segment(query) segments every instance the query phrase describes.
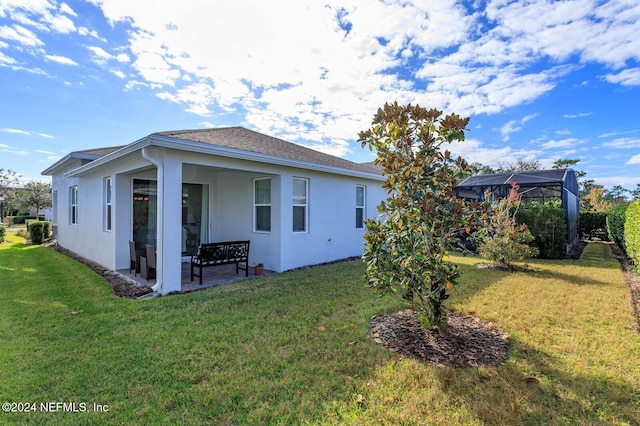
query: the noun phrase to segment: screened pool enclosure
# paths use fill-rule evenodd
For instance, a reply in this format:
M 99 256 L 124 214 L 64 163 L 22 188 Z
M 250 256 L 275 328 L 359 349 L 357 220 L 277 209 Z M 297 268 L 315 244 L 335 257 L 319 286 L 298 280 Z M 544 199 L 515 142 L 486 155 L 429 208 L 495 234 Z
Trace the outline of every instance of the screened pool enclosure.
M 454 189 L 456 196 L 474 200 L 484 200 L 487 195 L 490 201 L 506 197 L 511 189 L 510 181 L 517 183 L 520 187 L 521 200 L 525 203 L 536 201 L 542 204 L 548 201 L 560 200 L 565 213 L 565 219 L 567 226 L 567 244 L 572 244 L 577 240 L 579 227 L 579 189 L 575 172 L 571 169 L 553 169 L 522 172 L 516 172 L 476 175 L 468 178 L 462 182 Z

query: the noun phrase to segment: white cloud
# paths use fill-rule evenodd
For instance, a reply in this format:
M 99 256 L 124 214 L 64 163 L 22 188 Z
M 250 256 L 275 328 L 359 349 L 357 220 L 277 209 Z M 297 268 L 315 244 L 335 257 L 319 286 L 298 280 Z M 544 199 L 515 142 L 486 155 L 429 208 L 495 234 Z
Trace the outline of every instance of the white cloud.
M 574 57 L 601 63 L 614 68 L 637 56 L 637 8 L 632 5 L 593 4 L 591 0 L 547 2 L 493 2 L 461 5 L 453 0 L 437 2 L 369 2 L 329 0 L 323 3 L 306 3 L 295 1 L 259 2 L 240 0 L 231 4 L 190 0 L 156 7 L 123 0 L 92 0 L 112 24 L 119 22 L 132 26 L 122 63 L 131 63 L 135 73 L 126 86 L 127 90 L 141 86 L 156 88 L 159 98 L 181 104 L 188 112 L 207 117 L 215 111 L 244 113 L 244 123 L 278 136 L 302 134 L 311 141 L 326 141 L 329 135 L 345 141 L 370 124 L 370 113 L 386 101 L 411 102 L 455 111 L 463 115 L 490 114 L 532 101 L 552 90 L 566 74 L 575 70 Z M 535 115 L 505 125 L 501 131 L 505 141 Z
M 91 30 L 85 27 L 79 27 L 77 30 L 78 34 L 83 35 L 81 36 L 89 37 L 100 40 L 106 43 L 107 39 L 99 35 L 96 30 Z
M 608 71 L 603 78 L 615 85 L 634 86 L 640 85 L 640 69 L 626 66 L 638 61 L 640 6 L 632 2 L 595 3 L 591 0 L 458 2 L 453 0 L 435 2 L 330 0 L 321 3 L 284 0 L 273 2 L 238 1 L 232 2 L 189 0 L 156 4 L 123 0 L 88 0 L 100 8 L 115 30 L 125 27 L 128 39 L 114 48 L 68 5 L 50 0 L 0 0 L 0 16 L 12 16 L 15 25 L 0 27 L 0 38 L 43 56 L 44 32 L 65 34 L 76 31 L 88 43 L 92 61 L 123 80 L 126 90 L 145 88 L 201 117 L 237 113 L 243 123 L 260 131 L 296 140 L 332 152 L 348 152 L 355 133 L 370 126 L 371 112 L 387 101 L 418 103 L 468 115 L 500 113 L 508 108 L 528 103 L 552 91 L 570 73 L 592 62 L 604 65 Z M 532 114 L 506 122 L 500 130 L 504 142 L 538 114 Z M 546 149 L 570 148 L 570 139 L 545 141 L 541 146 Z M 16 67 L 15 59 L 0 53 L 0 65 Z M 49 54 L 47 59 L 74 66 L 74 60 Z M 512 154 L 508 149 L 479 147 L 489 153 Z M 564 115 L 568 118 L 587 117 L 591 112 Z
M 20 25 L 15 25 L 11 26 L 0 26 L 0 38 L 8 40 L 13 41 L 21 45 L 32 48 L 35 47 L 43 46 L 44 44 L 38 37 L 37 35 L 28 29 Z
M 633 156 L 624 164 L 631 165 L 640 164 L 640 154 L 637 154 Z
M 44 133 L 37 133 L 38 136 L 50 139 L 55 139 L 55 137 L 51 135 Z
M 13 58 L 6 55 L 2 52 L 0 52 L 0 65 L 5 66 L 11 65 L 16 63 L 16 60 Z
M 515 126 L 516 122 L 515 120 L 510 120 L 512 121 L 507 122 L 500 130 L 501 135 L 503 136 L 502 140 L 507 142 L 510 138 L 511 133 L 517 132 L 518 131 L 522 129 L 523 128 L 519 126 Z
M 53 32 L 64 34 L 71 33 L 76 31 L 75 25 L 71 19 L 66 16 L 62 15 L 51 15 L 49 16 L 45 16 L 44 21 Z
M 541 151 L 536 150 L 518 149 L 508 146 L 496 148 L 492 147 L 486 147 L 484 143 L 475 139 L 466 139 L 464 142 L 454 143 L 446 147 L 456 156 L 460 156 L 469 162 L 476 162 L 493 167 L 497 167 L 502 163 L 506 163 L 511 162 L 518 158 L 528 159 L 535 159 L 539 158 Z
M 101 47 L 95 46 L 87 46 L 87 49 L 91 51 L 93 54 L 94 60 L 98 61 L 102 61 L 99 63 L 103 63 L 110 60 L 114 58 L 114 56 L 107 52 L 103 49 Z
M 79 64 L 78 63 L 71 59 L 63 56 L 57 55 L 44 55 L 45 59 L 64 65 L 76 66 Z
M 605 76 L 606 80 L 612 83 L 616 84 L 620 84 L 624 86 L 640 86 L 640 68 L 630 68 L 622 71 L 616 74 L 609 74 Z
M 574 138 L 567 138 L 569 139 L 557 140 L 552 140 L 542 144 L 542 148 L 546 149 L 569 148 L 573 148 L 577 145 L 583 144 L 584 141 Z
M 9 128 L 3 128 L 2 131 L 9 133 L 26 135 L 30 135 L 31 133 L 28 131 L 23 130 L 19 129 Z
M 631 148 L 636 148 L 640 147 L 640 138 L 636 137 L 629 137 L 625 138 L 617 138 L 613 140 L 603 143 L 603 147 L 609 147 L 622 149 Z
M 60 11 L 71 16 L 76 17 L 78 16 L 76 12 L 67 4 L 65 3 L 61 3 L 60 6 Z
M 592 115 L 592 113 L 590 111 L 589 113 L 585 113 L 569 114 L 564 114 L 563 117 L 569 119 L 587 117 Z
M 519 122 L 520 125 L 516 125 L 516 120 L 512 120 L 503 125 L 500 131 L 503 141 L 508 141 L 511 134 L 522 130 L 522 127 L 525 123 L 538 116 L 535 112 L 534 114 L 530 114 L 523 117 Z

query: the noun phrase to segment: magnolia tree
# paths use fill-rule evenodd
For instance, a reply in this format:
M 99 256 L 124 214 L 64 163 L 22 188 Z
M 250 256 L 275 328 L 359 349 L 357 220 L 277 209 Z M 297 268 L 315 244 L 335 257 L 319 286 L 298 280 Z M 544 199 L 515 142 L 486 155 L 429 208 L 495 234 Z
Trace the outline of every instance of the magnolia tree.
M 459 276 L 458 266 L 446 260 L 447 251 L 477 216 L 474 209 L 478 207 L 456 197 L 453 190 L 458 181 L 468 174 L 468 164 L 461 158 L 453 159 L 448 150 L 442 150 L 442 145 L 464 140 L 468 120 L 453 113 L 442 118 L 442 111 L 409 105 L 403 106 L 387 104 L 377 112 L 370 129 L 359 134 L 359 142 L 377 152 L 376 164 L 381 166 L 386 179 L 383 186 L 390 196 L 378 206 L 380 217 L 366 221 L 365 248 L 363 259 L 367 265 L 366 276 L 369 285 L 377 292 L 397 294 L 419 310 L 422 327 L 439 328 L 444 323 L 445 313 L 443 305 Z

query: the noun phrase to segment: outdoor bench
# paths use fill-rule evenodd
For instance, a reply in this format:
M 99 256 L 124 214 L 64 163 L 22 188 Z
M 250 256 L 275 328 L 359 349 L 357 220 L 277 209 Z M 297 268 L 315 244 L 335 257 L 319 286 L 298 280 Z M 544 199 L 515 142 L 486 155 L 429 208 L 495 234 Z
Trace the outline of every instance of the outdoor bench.
M 226 242 L 218 242 L 201 244 L 198 248 L 197 253 L 191 256 L 191 282 L 195 276 L 199 277 L 199 284 L 202 284 L 203 268 L 213 266 L 232 264 L 236 264 L 236 275 L 241 270 L 245 270 L 245 276 L 248 276 L 248 265 L 249 247 L 250 241 L 230 241 Z M 199 275 L 194 272 L 195 268 L 199 268 Z

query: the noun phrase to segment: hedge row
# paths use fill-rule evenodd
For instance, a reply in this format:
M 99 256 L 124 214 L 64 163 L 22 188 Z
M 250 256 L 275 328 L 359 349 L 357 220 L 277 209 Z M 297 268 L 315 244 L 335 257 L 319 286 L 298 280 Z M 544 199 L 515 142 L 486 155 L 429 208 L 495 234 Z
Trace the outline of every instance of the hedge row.
M 640 200 L 636 200 L 630 204 L 626 210 L 626 215 L 624 227 L 624 237 L 627 254 L 634 265 L 637 271 L 640 271 Z
M 607 212 L 600 212 L 590 211 L 586 212 L 582 211 L 580 215 L 579 233 L 581 239 L 593 239 L 608 240 L 607 225 Z
M 7 218 L 9 222 L 9 224 L 13 224 L 17 225 L 20 224 L 24 224 L 29 220 L 37 220 L 44 221 L 45 219 L 44 215 L 40 215 L 37 219 L 36 216 L 30 215 L 18 215 L 16 216 L 7 216 Z
M 606 220 L 608 236 L 611 242 L 615 242 L 626 254 L 625 239 L 625 229 L 626 211 L 630 203 L 622 203 L 617 205 L 611 210 L 608 212 Z
M 566 257 L 566 229 L 565 214 L 559 201 L 551 201 L 541 204 L 534 201 L 529 203 L 520 205 L 516 215 L 516 219 L 518 223 L 527 225 L 534 239 L 529 245 L 536 247 L 540 251 L 537 257 L 547 259 L 561 259 Z

